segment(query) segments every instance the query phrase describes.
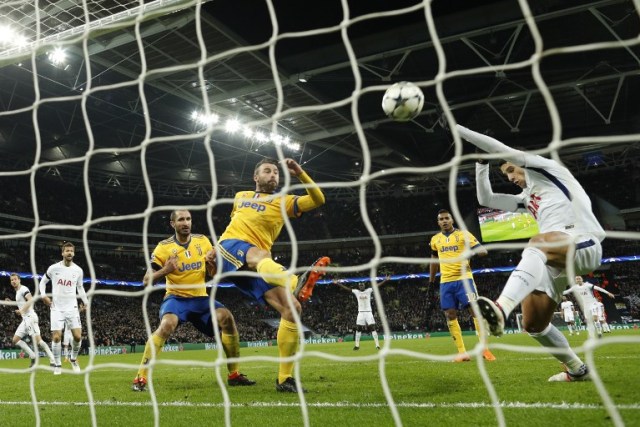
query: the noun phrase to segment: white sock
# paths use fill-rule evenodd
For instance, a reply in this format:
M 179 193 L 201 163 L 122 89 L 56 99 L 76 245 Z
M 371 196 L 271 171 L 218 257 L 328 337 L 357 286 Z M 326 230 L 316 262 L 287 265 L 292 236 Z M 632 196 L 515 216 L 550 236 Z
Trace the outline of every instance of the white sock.
M 26 353 L 27 353 L 30 359 L 34 359 L 36 356 L 34 352 L 23 340 L 19 340 L 16 344 Z
M 576 373 L 584 363 L 571 348 L 566 338 L 556 327 L 550 324 L 541 333 L 530 333 L 529 335 L 541 344 L 549 349 L 550 353 L 560 361 L 566 365 L 570 372 Z
M 55 364 L 55 360 L 53 355 L 49 347 L 45 341 L 43 340 L 41 340 L 39 344 L 40 348 L 44 351 L 49 359 L 51 364 Z
M 595 328 L 598 335 L 601 335 L 602 333 L 602 327 L 600 322 L 599 321 L 595 321 L 597 322 L 594 322 Z
M 51 348 L 54 357 L 54 361 L 56 366 L 61 366 L 61 353 L 62 347 L 61 342 L 52 342 Z
M 569 333 L 571 334 L 573 333 L 573 329 L 572 325 L 569 324 L 567 325 Z
M 606 332 L 610 332 L 610 328 L 607 322 L 603 322 L 602 324 L 604 332 L 605 331 Z
M 522 253 L 522 259 L 511 274 L 501 294 L 497 300 L 506 317 L 532 292 L 538 287 L 542 279 L 543 275 L 547 273 L 546 268 L 547 257 L 540 249 L 532 247 L 526 247 Z
M 359 331 L 358 330 L 355 334 L 355 346 L 358 347 L 359 347 L 361 335 L 361 332 Z
M 82 340 L 77 340 L 79 341 L 72 340 L 71 353 L 70 359 L 72 360 L 76 360 L 80 349 Z
M 379 343 L 377 331 L 376 332 L 375 330 L 371 332 L 371 334 L 374 340 L 376 348 L 377 347 L 379 347 Z

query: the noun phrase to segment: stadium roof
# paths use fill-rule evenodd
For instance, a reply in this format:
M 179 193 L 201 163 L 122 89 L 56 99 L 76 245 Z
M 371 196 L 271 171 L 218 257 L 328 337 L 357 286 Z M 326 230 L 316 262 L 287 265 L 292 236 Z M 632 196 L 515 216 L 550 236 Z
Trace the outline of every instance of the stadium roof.
M 218 195 L 228 196 L 252 183 L 253 166 L 263 156 L 277 156 L 273 143 L 266 140 L 272 132 L 302 145 L 298 152 L 282 146 L 283 154 L 297 159 L 318 182 L 358 182 L 370 156 L 372 172 L 386 171 L 368 184 L 370 193 L 387 194 L 445 189 L 451 168 L 441 166 L 451 160 L 456 150 L 449 133 L 441 127 L 442 108 L 438 87 L 457 121 L 478 131 L 488 131 L 505 142 L 532 150 L 547 147 L 552 138 L 551 105 L 559 112 L 562 139 L 596 137 L 581 144 L 562 142 L 561 158 L 577 171 L 589 170 L 594 155 L 601 159 L 600 168 L 637 163 L 639 133 L 640 13 L 630 0 L 573 1 L 545 0 L 529 2 L 535 29 L 515 1 L 433 1 L 433 27 L 426 21 L 426 4 L 418 1 L 350 1 L 347 12 L 339 0 L 307 2 L 240 0 L 204 1 L 200 8 L 180 0 L 155 0 L 141 8 L 139 0 L 108 0 L 89 3 L 87 12 L 78 1 L 51 0 L 36 14 L 31 1 L 11 1 L 0 6 L 0 25 L 22 35 L 19 44 L 0 39 L 0 148 L 5 172 L 29 172 L 37 159 L 39 173 L 80 185 L 87 175 L 93 186 L 133 192 L 144 192 L 143 171 L 147 172 L 154 191 L 165 196 L 209 196 L 214 172 Z M 420 116 L 410 123 L 396 123 L 385 117 L 379 105 L 386 85 L 403 80 L 420 83 L 427 102 Z M 225 131 L 224 119 L 235 118 L 252 127 L 253 137 Z M 208 110 L 222 118 L 211 131 L 191 117 L 194 111 L 203 114 Z M 332 188 L 336 196 L 358 194 L 358 186 Z M 615 144 L 601 140 L 602 135 L 637 135 Z M 52 64 L 54 48 L 65 48 L 67 59 Z M 420 167 L 419 173 L 400 172 L 403 167 Z M 83 157 L 91 146 L 96 151 L 88 158 Z M 431 33 L 437 33 L 440 43 L 434 43 Z M 468 158 L 462 170 L 472 167 Z M 542 97 L 546 86 L 551 97 Z

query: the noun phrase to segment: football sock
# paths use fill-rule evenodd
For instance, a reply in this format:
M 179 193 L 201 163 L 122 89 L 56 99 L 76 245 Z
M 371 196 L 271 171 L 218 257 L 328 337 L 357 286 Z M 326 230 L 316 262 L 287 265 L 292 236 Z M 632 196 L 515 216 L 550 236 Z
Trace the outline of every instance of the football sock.
M 51 348 L 54 357 L 54 361 L 56 366 L 61 366 L 61 354 L 62 346 L 61 342 L 52 342 Z
M 361 331 L 356 331 L 355 336 L 355 346 L 358 347 L 359 347 L 360 343 L 361 333 Z
M 457 319 L 452 320 L 448 320 L 447 325 L 449 329 L 451 335 L 457 348 L 458 353 L 465 353 L 466 349 L 462 337 L 461 329 Z
M 289 357 L 294 355 L 298 349 L 299 341 L 298 328 L 296 323 L 281 319 L 279 328 L 277 334 L 277 342 L 280 357 Z M 292 377 L 294 362 L 292 361 L 285 362 L 279 362 L 278 383 L 283 383 L 287 378 Z
M 379 342 L 377 331 L 376 332 L 375 330 L 371 332 L 371 334 L 374 340 L 375 344 L 376 347 L 380 347 Z
M 472 317 L 476 333 L 476 335 L 478 335 L 479 337 L 480 332 L 480 328 L 478 320 L 476 317 Z
M 221 335 L 221 341 L 223 349 L 227 358 L 235 358 L 239 357 L 240 349 L 240 342 L 238 333 L 231 335 L 223 332 Z M 229 373 L 233 373 L 238 371 L 239 363 L 236 361 L 227 363 Z
M 51 364 L 52 363 L 55 364 L 55 360 L 53 354 L 51 350 L 47 344 L 44 340 L 41 340 L 39 344 L 39 346 L 45 353 L 49 359 Z
M 600 322 L 599 321 L 595 321 L 597 322 L 594 322 L 596 331 L 598 335 L 601 335 L 602 333 L 602 327 Z
M 511 274 L 501 294 L 496 301 L 503 311 L 506 319 L 509 315 L 540 283 L 542 279 L 542 275 L 546 273 L 546 267 L 547 257 L 540 249 L 532 247 L 526 247 L 522 253 L 522 259 Z
M 281 265 L 270 258 L 265 258 L 257 264 L 256 270 L 266 282 L 272 285 L 277 286 L 285 287 L 289 286 L 290 290 L 293 291 L 297 285 L 297 276 L 293 275 L 288 275 L 286 272 L 286 268 Z
M 76 339 L 72 340 L 71 354 L 70 359 L 73 360 L 77 360 L 78 355 L 81 345 L 82 340 L 75 341 L 75 340 Z
M 550 324 L 541 333 L 530 333 L 529 335 L 541 344 L 549 349 L 550 353 L 560 361 L 566 365 L 570 372 L 576 373 L 584 363 L 569 346 L 569 343 L 566 338 L 556 327 Z
M 26 353 L 27 353 L 30 359 L 32 359 L 36 357 L 35 353 L 34 352 L 23 340 L 19 340 L 16 344 Z
M 158 336 L 153 333 L 147 342 L 146 342 L 141 364 L 137 374 L 138 377 L 142 377 L 146 379 L 148 375 L 148 364 L 152 357 L 155 352 L 156 357 L 160 352 L 163 346 L 164 346 L 165 340 Z

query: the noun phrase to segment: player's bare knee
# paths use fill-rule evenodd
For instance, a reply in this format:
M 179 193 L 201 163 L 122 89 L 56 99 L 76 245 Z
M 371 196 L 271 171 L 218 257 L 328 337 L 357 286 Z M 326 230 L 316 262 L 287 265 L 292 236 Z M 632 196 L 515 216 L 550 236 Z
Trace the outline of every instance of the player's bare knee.
M 453 321 L 457 319 L 457 311 L 454 309 L 449 309 L 444 311 L 445 316 L 448 321 Z
M 235 320 L 232 314 L 228 309 L 224 308 L 216 308 L 216 313 L 218 324 L 221 329 L 226 332 L 233 332 L 235 329 L 234 324 L 235 326 Z

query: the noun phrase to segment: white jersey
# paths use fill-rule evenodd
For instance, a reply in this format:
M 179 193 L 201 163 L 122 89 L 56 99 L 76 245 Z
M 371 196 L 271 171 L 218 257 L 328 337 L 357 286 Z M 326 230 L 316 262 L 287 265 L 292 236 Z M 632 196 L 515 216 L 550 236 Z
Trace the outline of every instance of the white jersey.
M 489 177 L 489 164 L 476 164 L 477 195 L 479 203 L 484 206 L 513 212 L 527 209 L 537 221 L 540 233 L 559 231 L 575 236 L 592 235 L 601 241 L 605 239 L 605 232 L 593 213 L 590 199 L 582 187 L 569 170 L 553 160 L 513 149 L 494 139 L 457 125 L 458 130 L 463 138 L 489 153 L 503 153 L 503 158 L 524 169 L 526 188 L 518 195 L 493 193 Z
M 569 316 L 567 315 L 573 316 L 574 308 L 574 304 L 570 301 L 563 301 L 561 304 L 561 309 L 565 317 Z
M 372 295 L 373 289 L 369 288 L 362 291 L 353 288 L 352 292 L 357 299 L 358 303 L 358 312 L 372 312 L 371 300 L 372 302 Z
M 46 286 L 50 279 L 52 283 L 52 300 L 51 311 L 68 311 L 77 309 L 77 304 L 76 291 L 86 306 L 88 303 L 83 286 L 83 272 L 81 268 L 72 262 L 70 266 L 64 266 L 64 260 L 52 265 L 48 268 L 47 272 L 42 278 L 39 284 L 41 294 L 45 296 Z
M 563 292 L 564 296 L 572 292 L 581 308 L 583 314 L 587 315 L 591 310 L 591 308 L 597 300 L 594 295 L 594 289 L 602 292 L 606 292 L 604 289 L 587 282 L 585 282 L 581 285 L 575 285 Z
M 21 285 L 16 292 L 15 300 L 17 304 L 18 309 L 21 310 L 27 303 L 27 296 L 31 294 L 30 290 L 25 286 Z M 22 315 L 23 318 L 27 316 L 33 315 L 35 312 L 32 304 L 27 311 Z

